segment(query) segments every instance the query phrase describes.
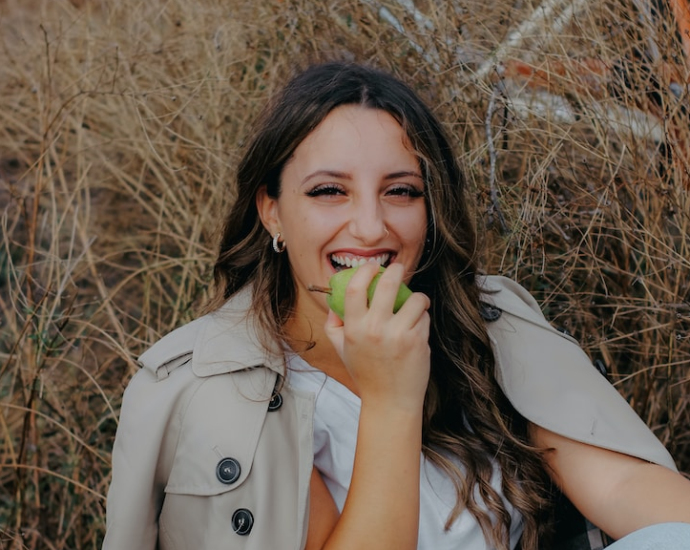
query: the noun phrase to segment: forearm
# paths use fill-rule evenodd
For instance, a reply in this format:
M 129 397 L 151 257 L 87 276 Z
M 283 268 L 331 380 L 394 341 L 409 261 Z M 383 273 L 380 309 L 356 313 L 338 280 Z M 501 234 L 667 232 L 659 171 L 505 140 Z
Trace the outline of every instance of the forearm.
M 600 499 L 601 504 L 592 503 L 595 515 L 604 518 L 601 528 L 613 537 L 617 539 L 633 531 L 652 524 L 670 522 L 683 522 L 690 523 L 690 481 L 682 476 L 662 466 L 639 461 L 628 469 L 625 474 L 604 499 Z
M 429 298 L 422 294 L 414 292 L 397 313 L 393 313 L 394 302 L 404 274 L 404 266 L 394 263 L 381 275 L 372 300 L 367 298 L 367 288 L 378 271 L 377 263 L 369 262 L 360 266 L 347 285 L 345 301 L 346 323 L 333 313 L 329 313 L 325 329 L 361 400 L 361 406 L 353 471 L 347 497 L 342 512 L 323 547 L 328 550 L 350 550 L 357 547 L 372 550 L 414 550 L 417 546 L 419 522 L 419 492 L 423 405 L 430 369 L 429 329 Z
M 549 450 L 544 454 L 550 474 L 566 495 L 585 516 L 611 536 L 617 539 L 648 525 L 665 522 L 690 522 L 690 481 L 679 474 L 663 466 L 646 462 L 638 458 L 574 441 L 531 424 L 530 432 L 533 442 L 538 446 Z
M 363 402 L 360 417 L 355 460 L 351 484 L 342 514 L 323 549 L 330 550 L 360 548 L 388 550 L 392 548 L 403 550 L 417 548 L 419 513 L 419 489 L 422 411 L 407 410 L 381 403 L 371 403 Z

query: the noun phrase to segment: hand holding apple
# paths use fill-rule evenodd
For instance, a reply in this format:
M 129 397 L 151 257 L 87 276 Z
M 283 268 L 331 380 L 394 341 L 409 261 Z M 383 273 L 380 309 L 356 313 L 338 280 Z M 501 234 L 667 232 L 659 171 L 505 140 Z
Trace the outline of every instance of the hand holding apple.
M 355 383 L 363 402 L 370 399 L 392 407 L 421 410 L 428 381 L 430 366 L 429 330 L 430 318 L 427 311 L 430 304 L 428 297 L 421 293 L 413 293 L 403 282 L 404 269 L 402 265 L 393 264 L 382 273 L 377 264 L 368 263 L 348 272 L 338 277 L 329 297 L 332 311 L 326 323 L 326 332 Z

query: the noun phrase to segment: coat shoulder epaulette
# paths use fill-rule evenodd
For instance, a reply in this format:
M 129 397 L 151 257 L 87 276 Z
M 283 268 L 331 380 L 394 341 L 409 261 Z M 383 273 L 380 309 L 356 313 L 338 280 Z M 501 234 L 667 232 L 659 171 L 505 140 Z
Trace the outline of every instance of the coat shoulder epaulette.
M 495 310 L 486 325 L 495 358 L 497 379 L 507 397 L 519 413 L 533 423 L 575 440 L 647 460 L 675 470 L 675 464 L 669 453 L 619 393 L 593 365 L 591 360 L 572 337 L 557 330 L 545 319 L 536 301 L 525 289 L 515 282 L 504 277 L 490 276 L 481 280 L 482 302 Z
M 146 369 L 157 376 L 159 380 L 167 377 L 172 371 L 190 361 L 197 338 L 207 317 L 201 317 L 172 331 L 160 339 L 138 358 L 138 362 L 142 368 Z

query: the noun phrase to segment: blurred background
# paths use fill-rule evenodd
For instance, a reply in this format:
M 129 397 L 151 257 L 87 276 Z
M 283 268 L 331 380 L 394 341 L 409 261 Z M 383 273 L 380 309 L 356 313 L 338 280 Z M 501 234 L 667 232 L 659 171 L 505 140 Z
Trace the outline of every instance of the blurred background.
M 110 454 L 123 388 L 137 368 L 135 358 L 156 338 L 198 315 L 210 295 L 210 277 L 220 222 L 234 198 L 233 174 L 248 127 L 262 105 L 295 70 L 317 60 L 344 59 L 370 63 L 391 71 L 413 85 L 446 125 L 468 177 L 485 246 L 484 269 L 516 279 L 535 294 L 553 324 L 572 333 L 674 455 L 683 471 L 690 474 L 690 235 L 689 231 L 690 153 L 689 95 L 690 13 L 687 0 L 317 0 L 0 0 L 0 549 L 97 549 L 103 537 Z

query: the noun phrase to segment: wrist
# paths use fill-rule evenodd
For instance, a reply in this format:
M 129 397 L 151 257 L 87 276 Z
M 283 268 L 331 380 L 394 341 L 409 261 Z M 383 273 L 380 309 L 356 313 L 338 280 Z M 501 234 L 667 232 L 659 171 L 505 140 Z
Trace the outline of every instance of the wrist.
M 419 424 L 421 427 L 421 422 L 423 415 L 423 401 L 412 399 L 404 399 L 385 396 L 371 395 L 365 394 L 361 396 L 361 409 L 360 416 L 375 418 L 385 422 L 391 422 L 407 424 Z

